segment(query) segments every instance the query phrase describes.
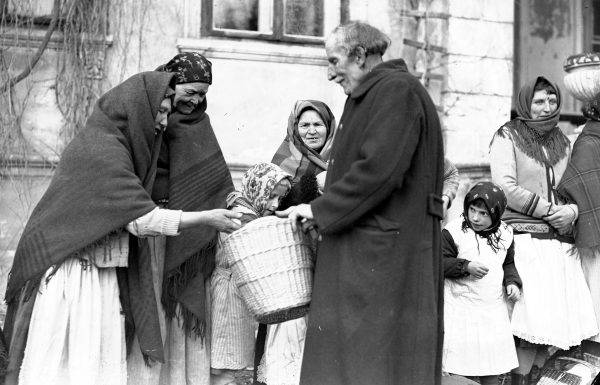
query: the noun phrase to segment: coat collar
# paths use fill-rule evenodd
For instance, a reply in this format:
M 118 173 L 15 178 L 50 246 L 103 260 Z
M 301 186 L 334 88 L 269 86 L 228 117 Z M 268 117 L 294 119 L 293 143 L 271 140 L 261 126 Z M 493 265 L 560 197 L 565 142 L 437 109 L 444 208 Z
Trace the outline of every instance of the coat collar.
M 365 76 L 361 82 L 350 95 L 350 98 L 356 99 L 362 96 L 381 79 L 385 77 L 388 73 L 396 71 L 408 72 L 406 64 L 403 59 L 396 59 L 384 62 L 377 65 L 367 74 Z
M 596 137 L 600 138 L 600 122 L 589 119 L 586 123 L 583 129 L 582 133 L 584 133 L 588 135 L 596 136 Z

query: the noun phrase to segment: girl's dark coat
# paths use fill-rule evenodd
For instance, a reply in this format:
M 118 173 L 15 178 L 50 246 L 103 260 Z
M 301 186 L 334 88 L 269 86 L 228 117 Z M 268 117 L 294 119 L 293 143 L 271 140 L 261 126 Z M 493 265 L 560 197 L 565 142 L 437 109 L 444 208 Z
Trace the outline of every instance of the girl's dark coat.
M 314 287 L 301 378 L 301 385 L 357 384 L 431 385 L 440 383 L 442 330 L 442 278 L 440 241 L 441 193 L 443 169 L 443 148 L 441 131 L 435 106 L 421 84 L 408 72 L 403 60 L 394 60 L 377 65 L 363 80 L 347 99 L 332 151 L 324 195 L 312 202 L 312 210 L 322 237 L 318 252 Z

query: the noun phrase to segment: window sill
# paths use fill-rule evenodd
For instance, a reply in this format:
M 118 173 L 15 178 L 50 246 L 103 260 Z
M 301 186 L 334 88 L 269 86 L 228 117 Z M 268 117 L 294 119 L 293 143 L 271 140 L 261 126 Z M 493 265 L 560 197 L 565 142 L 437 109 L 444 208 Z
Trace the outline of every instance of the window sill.
M 0 47 L 34 48 L 39 46 L 43 41 L 47 30 L 45 27 L 27 28 L 16 28 L 7 28 L 4 32 L 0 33 Z M 60 49 L 64 43 L 64 36 L 62 32 L 58 30 L 55 30 L 52 35 L 48 44 L 48 48 L 55 49 Z M 103 45 L 109 48 L 113 43 L 113 39 L 112 35 L 108 35 L 105 39 L 93 39 L 92 44 L 99 47 Z
M 188 38 L 180 38 L 176 41 L 179 52 L 190 51 L 195 51 L 199 52 L 208 58 L 242 60 L 248 60 L 268 62 L 298 64 L 325 66 L 328 65 L 324 47 L 320 47 L 299 45 L 275 43 L 247 40 L 239 40 L 212 38 L 202 38 L 198 39 Z

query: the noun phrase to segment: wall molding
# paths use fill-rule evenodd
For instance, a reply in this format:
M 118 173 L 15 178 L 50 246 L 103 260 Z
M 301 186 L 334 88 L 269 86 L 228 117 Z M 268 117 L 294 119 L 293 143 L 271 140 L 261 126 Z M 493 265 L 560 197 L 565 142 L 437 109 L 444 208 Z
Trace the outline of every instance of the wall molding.
M 326 56 L 324 46 L 313 46 L 275 43 L 238 39 L 227 39 L 210 37 L 212 38 L 178 38 L 176 45 L 179 52 L 190 51 L 196 51 L 209 58 L 239 60 L 246 60 L 267 62 L 327 66 L 328 62 Z
M 45 37 L 46 29 L 42 28 L 34 28 L 30 29 L 24 28 L 11 28 L 0 33 L 0 47 L 7 48 L 28 48 L 35 49 L 41 44 Z M 64 34 L 60 31 L 54 31 L 49 41 L 47 48 L 59 50 L 64 40 Z M 108 35 L 103 39 L 94 39 L 92 42 L 94 46 L 99 47 L 103 46 L 107 47 L 111 47 L 114 39 L 112 35 Z

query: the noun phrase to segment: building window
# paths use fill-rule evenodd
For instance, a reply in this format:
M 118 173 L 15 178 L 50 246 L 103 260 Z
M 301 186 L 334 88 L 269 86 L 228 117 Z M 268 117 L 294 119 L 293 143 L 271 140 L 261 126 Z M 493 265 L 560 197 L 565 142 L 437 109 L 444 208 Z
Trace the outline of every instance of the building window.
M 5 0 L 7 1 L 0 1 L 0 14 L 7 25 L 11 24 L 17 27 L 25 27 L 44 28 L 50 24 L 52 18 L 53 6 L 54 0 L 39 0 L 27 2 L 23 1 Z M 59 15 L 59 19 L 61 22 L 64 18 Z
M 600 52 L 600 0 L 583 0 L 583 15 L 585 30 L 585 50 L 592 52 Z
M 275 41 L 318 44 L 323 42 L 324 38 L 328 32 L 341 22 L 346 21 L 347 17 L 348 0 L 202 0 L 202 36 L 218 36 L 261 39 Z

